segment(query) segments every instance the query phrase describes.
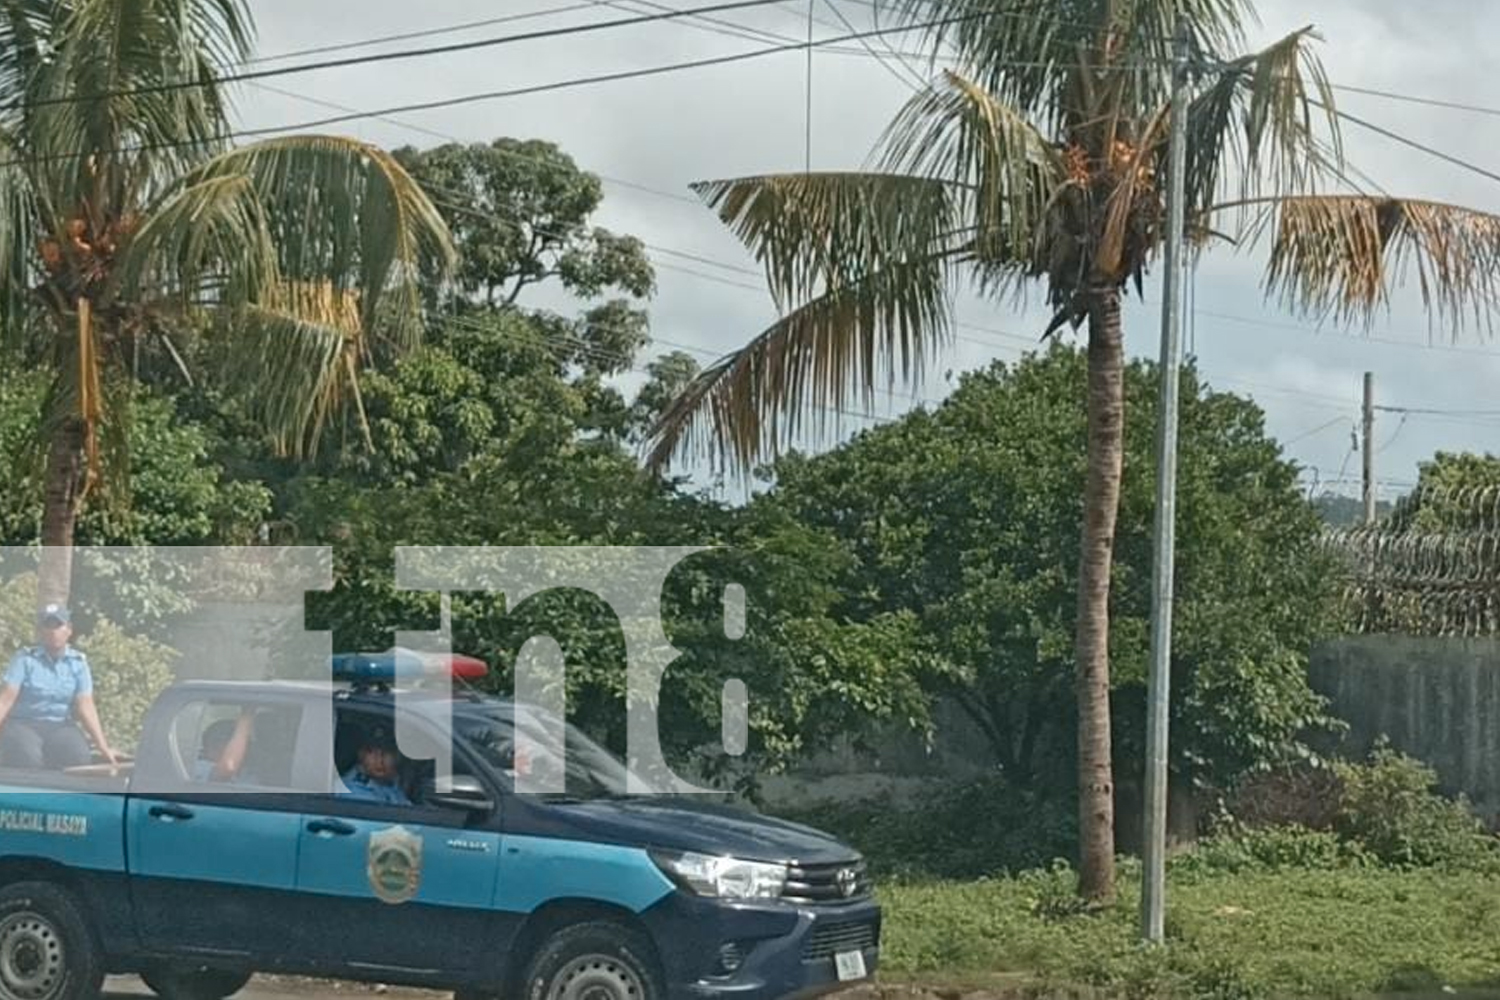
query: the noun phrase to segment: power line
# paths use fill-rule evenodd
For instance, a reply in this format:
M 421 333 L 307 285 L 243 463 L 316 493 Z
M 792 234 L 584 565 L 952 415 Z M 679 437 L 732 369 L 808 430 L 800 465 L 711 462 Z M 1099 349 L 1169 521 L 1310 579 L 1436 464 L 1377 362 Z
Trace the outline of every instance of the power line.
M 381 44 L 456 33 L 477 28 L 553 16 L 610 5 L 615 0 L 584 0 L 563 6 L 465 22 L 427 29 L 412 31 L 276 53 L 245 60 L 245 65 L 257 65 L 289 59 L 368 47 Z
M 1329 481 L 1330 485 L 1334 482 L 1343 482 L 1349 462 L 1354 454 L 1358 451 L 1357 430 L 1351 428 L 1351 446 L 1350 451 L 1346 452 L 1337 477 L 1333 480 Z M 1327 496 L 1326 486 L 1323 495 Z
M 1376 454 L 1382 454 L 1393 445 L 1407 423 L 1409 415 L 1403 413 L 1396 429 L 1387 441 L 1376 450 Z
M 725 0 L 708 6 L 670 9 L 623 18 L 537 30 L 438 45 L 338 58 L 273 69 L 252 69 L 207 79 L 182 79 L 139 87 L 129 87 L 92 94 L 71 94 L 65 97 L 49 97 L 13 105 L 17 108 L 39 108 L 60 103 L 90 103 L 100 100 L 209 87 L 267 78 L 377 63 L 473 51 L 477 49 L 572 36 L 660 22 L 723 10 L 741 10 L 747 7 L 766 7 L 782 0 Z
M 1417 415 L 1465 416 L 1476 417 L 1500 417 L 1500 410 L 1470 409 L 1430 408 L 1388 406 L 1376 406 L 1375 409 L 1384 412 Z
M 550 352 L 561 361 L 564 357 L 563 352 L 578 354 L 595 361 L 613 364 L 617 370 L 650 375 L 650 370 L 633 363 L 633 356 L 620 351 L 612 351 L 576 336 L 534 336 L 464 317 L 446 317 L 446 322 L 464 329 L 491 334 L 518 344 L 537 347 Z M 809 409 L 881 424 L 897 422 L 896 418 L 864 413 L 824 404 L 809 403 Z M 685 345 L 674 345 L 683 349 L 711 353 Z M 652 337 L 651 341 L 672 346 L 671 342 Z M 921 399 L 920 402 L 940 405 L 939 401 Z M 910 397 L 909 401 L 918 402 L 918 397 Z M 891 394 L 895 399 L 908 399 Z
M 567 79 L 550 83 L 416 103 L 369 111 L 364 111 L 278 126 L 233 130 L 216 137 L 221 140 L 278 134 L 392 115 L 452 107 L 510 97 L 523 96 L 631 79 L 636 79 L 695 69 L 741 62 L 803 49 L 809 44 L 801 41 L 754 50 L 651 67 Z M 202 144 L 198 140 L 135 145 L 108 150 L 62 153 L 0 161 L 0 166 L 43 163 L 76 159 L 108 153 L 127 153 Z M 911 29 L 882 29 L 815 41 L 813 45 L 819 47 L 834 43 Z M 742 3 L 766 3 L 774 0 L 742 0 Z M 959 18 L 933 23 L 951 23 Z
M 1500 108 L 1451 101 L 1447 100 L 1400 93 L 1386 90 L 1350 85 L 1332 84 L 1333 89 L 1382 98 L 1394 101 L 1467 112 L 1490 116 L 1500 117 Z
M 661 198 L 691 205 L 696 208 L 703 208 L 703 202 L 698 198 L 629 180 L 589 171 L 605 183 L 654 195 Z M 360 110 L 351 106 L 319 98 L 263 83 L 250 83 L 251 87 L 333 110 L 354 113 Z M 452 134 L 392 117 L 373 114 L 370 118 L 414 133 L 462 145 L 469 141 Z M 513 150 L 492 149 L 496 152 L 520 157 L 525 155 Z
M 1500 356 L 1500 351 L 1457 345 L 1424 344 L 1411 341 L 1362 335 L 1336 330 L 1327 331 L 1308 325 L 1274 321 L 1209 310 L 1199 310 L 1202 316 L 1268 329 L 1280 329 L 1301 333 L 1315 337 L 1332 335 L 1363 342 L 1374 343 L 1408 349 L 1483 355 L 1493 357 Z
M 1220 378 L 1211 380 L 1267 392 L 1315 401 L 1313 405 L 1342 410 L 1354 404 L 1340 397 L 1294 388 L 1234 378 Z M 758 271 L 705 256 L 655 244 L 643 243 L 648 249 L 730 271 L 755 277 L 761 276 Z M 764 287 L 680 266 L 657 262 L 658 267 L 727 286 L 758 293 L 764 293 Z M 956 327 L 1019 343 L 1033 349 L 1038 340 L 1000 329 L 955 321 Z M 1406 413 L 1426 413 L 1456 417 L 1461 416 L 1500 417 L 1500 411 L 1425 410 L 1381 405 L 1378 410 Z M 471 206 L 443 200 L 442 205 L 452 211 L 483 215 Z M 959 335 L 955 339 L 988 347 L 1002 346 L 991 340 Z M 431 192 L 459 199 L 466 197 L 463 193 L 449 189 L 430 187 Z M 1316 433 L 1339 421 L 1335 420 L 1309 433 Z M 538 229 L 544 235 L 557 236 L 561 234 Z
M 1404 145 L 1494 181 L 1500 182 L 1500 174 L 1416 140 L 1393 131 L 1347 112 L 1329 108 L 1313 100 L 1312 104 L 1332 111 L 1338 117 Z
M 1354 403 L 1340 397 L 1287 387 L 1234 378 L 1219 378 L 1210 380 L 1254 389 L 1259 391 L 1311 400 L 1313 406 L 1344 411 Z M 955 328 L 990 335 L 984 339 L 955 334 L 953 339 L 993 349 L 999 347 L 1017 350 L 990 338 L 1016 342 L 1034 350 L 1038 343 L 1036 339 L 995 328 L 955 321 Z M 656 262 L 657 267 L 737 289 L 763 294 L 765 290 L 762 285 L 751 284 L 677 265 Z M 758 277 L 759 272 L 704 256 L 644 242 L 647 249 Z M 470 206 L 441 200 L 440 205 L 452 211 L 480 215 L 484 214 Z M 462 199 L 462 193 L 442 188 L 430 188 L 435 193 Z M 536 229 L 544 235 L 561 235 L 542 229 Z M 936 405 L 937 400 L 922 400 Z
M 1348 418 L 1344 416 L 1339 416 L 1313 429 L 1294 436 L 1282 442 L 1284 448 L 1314 436 L 1334 427 L 1345 423 Z
M 673 9 L 627 18 L 554 28 L 447 44 L 341 58 L 272 69 L 242 71 L 208 79 L 196 78 L 99 92 L 94 94 L 44 98 L 11 106 L 17 110 L 62 104 L 89 103 L 116 98 L 222 86 L 226 84 L 339 68 L 448 54 L 657 23 L 712 12 L 770 6 L 782 0 L 726 0 L 712 5 L 679 10 Z
M 688 9 L 665 8 L 653 14 L 482 39 L 335 59 L 272 69 L 242 71 L 209 78 L 194 78 L 87 94 L 40 98 L 11 105 L 8 110 L 21 110 L 61 104 L 87 103 L 115 98 L 221 86 L 227 84 L 339 68 L 467 51 L 690 18 L 714 12 L 774 6 L 786 0 L 727 0 L 719 3 Z M 821 46 L 895 34 L 902 34 L 991 16 L 1005 18 L 1028 18 L 1032 15 L 971 13 L 966 15 L 850 34 L 813 43 Z M 782 51 L 782 48 L 725 57 L 725 61 Z M 799 50 L 810 43 L 797 41 L 793 47 Z M 1051 66 L 1050 63 L 1037 62 L 1017 65 Z M 1131 69 L 1131 64 L 1120 63 L 1114 69 Z M 1061 19 L 1048 18 L 1054 24 L 1068 23 Z
M 813 89 L 814 57 L 814 0 L 808 0 L 807 27 L 807 43 L 805 72 L 806 76 L 805 139 L 805 167 L 809 174 L 812 169 L 813 118 L 814 112 Z
M 912 79 L 908 79 L 902 72 L 891 65 L 875 50 L 868 40 L 862 40 L 861 45 L 869 55 L 876 59 L 878 63 L 900 83 L 915 92 L 920 92 L 926 85 L 926 80 L 916 73 L 903 61 L 896 57 L 904 69 L 911 74 Z M 826 4 L 842 24 L 844 29 L 853 32 L 857 30 L 833 0 L 825 0 Z M 809 19 L 812 15 L 812 4 L 815 0 L 809 0 Z

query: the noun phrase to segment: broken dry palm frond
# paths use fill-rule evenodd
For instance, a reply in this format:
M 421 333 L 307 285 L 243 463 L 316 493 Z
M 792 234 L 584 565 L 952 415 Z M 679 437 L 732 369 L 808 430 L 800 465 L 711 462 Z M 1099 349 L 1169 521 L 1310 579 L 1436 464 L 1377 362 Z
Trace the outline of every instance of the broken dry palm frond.
M 1489 332 L 1500 297 L 1500 216 L 1439 202 L 1350 196 L 1289 197 L 1273 202 L 1262 215 L 1263 225 L 1273 228 L 1267 278 L 1268 292 L 1297 312 L 1335 318 L 1338 322 L 1368 322 L 1376 312 L 1389 306 L 1389 293 L 1415 271 L 1423 301 L 1433 319 L 1459 329 L 1471 321 Z

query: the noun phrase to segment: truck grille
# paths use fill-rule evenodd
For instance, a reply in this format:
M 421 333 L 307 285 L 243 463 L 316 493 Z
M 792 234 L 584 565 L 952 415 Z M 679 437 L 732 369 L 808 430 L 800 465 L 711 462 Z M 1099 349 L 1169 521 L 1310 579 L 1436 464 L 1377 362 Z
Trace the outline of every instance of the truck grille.
M 783 891 L 783 898 L 793 902 L 808 903 L 840 903 L 868 898 L 872 889 L 865 863 L 860 860 L 840 863 L 793 866 L 789 869 L 788 878 Z
M 873 948 L 878 940 L 874 921 L 820 922 L 813 930 L 803 948 L 803 959 L 807 961 L 827 959 L 840 952 Z

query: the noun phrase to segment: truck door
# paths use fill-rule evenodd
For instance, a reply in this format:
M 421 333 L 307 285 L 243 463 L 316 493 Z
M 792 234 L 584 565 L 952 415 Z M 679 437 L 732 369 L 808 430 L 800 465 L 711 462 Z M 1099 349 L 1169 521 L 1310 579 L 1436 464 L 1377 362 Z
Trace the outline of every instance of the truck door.
M 403 758 L 400 779 L 413 805 L 384 804 L 341 794 L 304 798 L 299 840 L 298 887 L 307 931 L 297 946 L 318 961 L 364 970 L 421 970 L 428 973 L 481 969 L 498 960 L 507 917 L 493 910 L 499 866 L 500 837 L 494 811 L 447 808 L 422 802 L 422 761 Z M 338 712 L 335 763 L 339 775 L 353 766 L 358 741 L 350 736 L 373 724 L 390 726 L 391 715 L 343 707 Z M 477 780 L 455 753 L 454 773 Z
M 156 767 L 147 789 L 127 799 L 126 836 L 132 903 L 143 942 L 149 949 L 203 955 L 285 955 L 295 936 L 291 922 L 277 915 L 294 912 L 296 865 L 303 798 L 291 789 L 291 757 L 303 711 L 299 703 L 260 703 L 222 699 L 187 702 L 176 712 L 165 735 L 167 768 Z

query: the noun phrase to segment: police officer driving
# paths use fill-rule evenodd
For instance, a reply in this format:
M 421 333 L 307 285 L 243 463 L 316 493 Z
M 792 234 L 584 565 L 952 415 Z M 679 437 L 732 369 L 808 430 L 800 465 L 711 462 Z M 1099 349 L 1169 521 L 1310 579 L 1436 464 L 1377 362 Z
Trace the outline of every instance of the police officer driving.
M 119 760 L 107 741 L 94 703 L 91 671 L 84 655 L 68 644 L 72 634 L 70 611 L 62 604 L 47 604 L 38 615 L 38 644 L 16 652 L 0 680 L 0 765 L 34 769 L 43 768 L 60 769 L 90 764 L 89 739 L 104 759 L 114 766 Z
M 349 797 L 395 805 L 411 806 L 412 802 L 398 783 L 399 773 L 399 757 L 394 738 L 389 729 L 380 723 L 361 728 L 356 763 L 341 776 Z

